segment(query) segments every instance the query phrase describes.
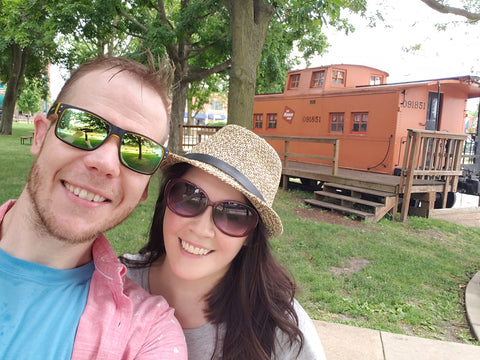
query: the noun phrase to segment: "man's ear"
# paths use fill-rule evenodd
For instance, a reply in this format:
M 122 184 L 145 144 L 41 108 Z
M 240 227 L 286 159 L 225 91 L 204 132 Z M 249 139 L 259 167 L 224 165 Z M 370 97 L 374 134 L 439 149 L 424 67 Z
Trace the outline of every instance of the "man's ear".
M 33 137 L 33 141 L 31 146 L 30 151 L 32 155 L 38 155 L 45 137 L 52 123 L 50 120 L 48 120 L 44 114 L 37 114 L 34 119 L 34 123 L 35 129 Z
M 146 186 L 142 195 L 141 199 L 139 200 L 144 201 L 147 199 L 148 195 L 148 190 L 150 182 L 150 179 Z

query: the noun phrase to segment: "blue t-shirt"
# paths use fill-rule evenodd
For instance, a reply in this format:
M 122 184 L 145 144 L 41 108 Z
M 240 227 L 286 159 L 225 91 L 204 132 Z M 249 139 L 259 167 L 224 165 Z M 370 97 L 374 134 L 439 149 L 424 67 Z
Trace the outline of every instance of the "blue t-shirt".
M 12 256 L 0 249 L 0 358 L 4 360 L 39 359 L 46 360 L 50 359 L 55 360 L 70 359 L 78 324 L 85 307 L 91 278 L 94 271 L 93 261 L 81 267 L 67 270 L 59 270 L 19 259 Z

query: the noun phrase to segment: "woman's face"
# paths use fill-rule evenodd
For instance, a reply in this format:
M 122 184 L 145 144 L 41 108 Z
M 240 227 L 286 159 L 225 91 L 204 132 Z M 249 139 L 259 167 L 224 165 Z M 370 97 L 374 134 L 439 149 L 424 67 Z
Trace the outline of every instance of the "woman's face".
M 180 279 L 187 280 L 205 281 L 212 288 L 227 271 L 232 261 L 246 242 L 247 236 L 241 237 L 233 237 L 225 234 L 218 229 L 212 220 L 212 207 L 208 206 L 203 213 L 197 216 L 188 218 L 177 215 L 167 207 L 165 213 L 163 224 L 164 238 L 166 253 L 165 264 L 170 267 L 171 272 Z M 247 200 L 240 192 L 213 176 L 193 166 L 181 177 L 201 188 L 212 202 L 231 200 L 247 204 Z

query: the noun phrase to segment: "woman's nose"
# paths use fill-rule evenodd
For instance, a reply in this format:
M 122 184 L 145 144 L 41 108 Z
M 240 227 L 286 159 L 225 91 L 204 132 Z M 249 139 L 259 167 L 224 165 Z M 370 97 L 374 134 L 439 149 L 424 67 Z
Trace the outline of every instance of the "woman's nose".
M 213 208 L 209 204 L 203 213 L 189 219 L 192 221 L 191 225 L 191 229 L 195 231 L 198 236 L 207 237 L 213 237 L 215 234 L 215 226 L 212 215 Z

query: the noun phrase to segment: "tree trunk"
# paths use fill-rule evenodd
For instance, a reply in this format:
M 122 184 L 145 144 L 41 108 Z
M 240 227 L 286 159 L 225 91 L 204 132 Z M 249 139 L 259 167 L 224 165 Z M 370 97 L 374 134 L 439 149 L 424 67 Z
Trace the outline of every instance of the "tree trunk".
M 10 67 L 10 75 L 7 83 L 7 87 L 3 103 L 3 107 L 1 119 L 0 130 L 1 135 L 12 135 L 12 128 L 13 116 L 20 87 L 23 81 L 25 72 L 26 65 L 30 52 L 30 48 L 21 48 L 16 44 L 12 44 L 10 47 L 12 54 L 12 61 Z
M 274 7 L 263 0 L 256 0 L 242 1 L 230 0 L 228 5 L 231 21 L 232 51 L 232 66 L 230 72 L 230 78 L 228 98 L 228 122 L 252 129 L 253 125 L 253 104 L 254 100 L 257 69 L 270 21 L 274 13 Z
M 180 125 L 183 125 L 186 101 L 186 96 L 188 83 L 180 79 L 184 77 L 184 75 L 180 70 L 180 69 L 176 67 L 174 79 L 174 85 L 172 95 L 172 99 L 171 118 L 169 135 L 168 146 L 169 150 L 175 152 L 173 153 L 178 153 L 180 149 L 179 138 L 179 129 Z

